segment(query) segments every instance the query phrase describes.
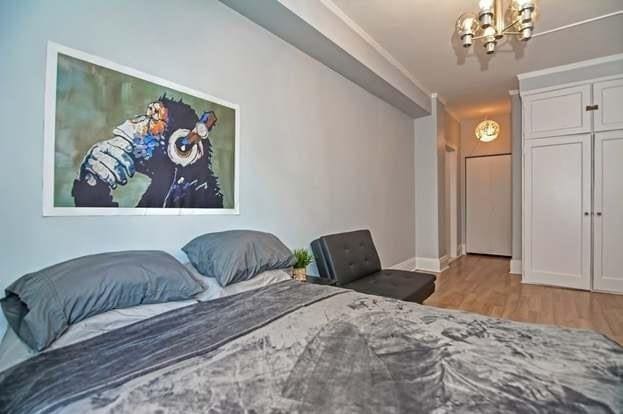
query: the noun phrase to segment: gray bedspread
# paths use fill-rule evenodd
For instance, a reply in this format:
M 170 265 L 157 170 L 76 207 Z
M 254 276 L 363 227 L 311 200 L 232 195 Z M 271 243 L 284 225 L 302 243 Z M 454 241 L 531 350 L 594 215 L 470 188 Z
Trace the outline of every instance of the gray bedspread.
M 594 332 L 518 323 L 375 297 L 330 287 L 287 281 L 249 292 L 183 308 L 66 347 L 45 352 L 0 374 L 0 413 L 64 412 L 129 413 L 307 412 L 332 413 L 558 412 L 623 413 L 623 347 Z

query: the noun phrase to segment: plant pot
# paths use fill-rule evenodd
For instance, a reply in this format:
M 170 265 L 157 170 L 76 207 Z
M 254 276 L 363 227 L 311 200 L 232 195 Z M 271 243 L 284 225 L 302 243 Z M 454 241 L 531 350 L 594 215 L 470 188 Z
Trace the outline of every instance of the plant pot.
M 293 271 L 293 279 L 296 280 L 301 281 L 305 281 L 306 279 L 306 268 L 295 268 Z

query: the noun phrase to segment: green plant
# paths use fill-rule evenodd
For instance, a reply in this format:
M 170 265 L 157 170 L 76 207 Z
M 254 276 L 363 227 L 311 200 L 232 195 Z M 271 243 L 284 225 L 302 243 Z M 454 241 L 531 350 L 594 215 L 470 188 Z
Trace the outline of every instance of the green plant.
M 293 252 L 294 258 L 295 256 L 296 262 L 293 268 L 305 268 L 313 262 L 314 258 L 312 254 L 306 249 L 295 249 Z

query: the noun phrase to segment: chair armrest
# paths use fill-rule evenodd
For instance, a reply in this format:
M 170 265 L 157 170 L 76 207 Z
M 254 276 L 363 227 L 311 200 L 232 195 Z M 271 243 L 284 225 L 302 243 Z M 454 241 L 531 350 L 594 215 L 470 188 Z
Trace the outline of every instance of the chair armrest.
M 311 247 L 315 260 L 318 271 L 321 278 L 335 281 L 335 276 L 332 274 L 330 272 L 327 261 L 327 254 L 323 249 L 322 244 L 320 239 L 317 239 L 311 242 Z

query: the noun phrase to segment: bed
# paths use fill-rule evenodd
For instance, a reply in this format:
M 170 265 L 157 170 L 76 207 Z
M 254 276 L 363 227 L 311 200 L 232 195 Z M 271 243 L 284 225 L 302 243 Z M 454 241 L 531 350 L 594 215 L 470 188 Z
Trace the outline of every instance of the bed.
M 182 248 L 192 264 L 185 265 L 163 251 L 130 251 L 103 253 L 72 259 L 23 276 L 8 286 L 0 304 L 11 327 L 0 345 L 0 413 L 323 413 L 578 412 L 623 413 L 623 347 L 604 336 L 591 331 L 519 323 L 462 312 L 445 310 L 341 288 L 291 280 L 285 269 L 296 264 L 290 250 L 273 234 L 250 231 L 230 231 L 199 236 Z
M 623 411 L 623 348 L 600 334 L 588 331 L 518 323 L 361 294 L 339 288 L 292 281 L 284 281 L 235 295 L 180 307 L 130 325 L 73 344 L 43 352 L 0 373 L 0 413 L 62 412 L 66 413 L 217 412 L 367 412 L 371 413 L 458 412 L 593 412 L 615 413 Z

